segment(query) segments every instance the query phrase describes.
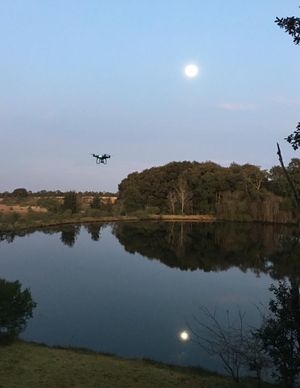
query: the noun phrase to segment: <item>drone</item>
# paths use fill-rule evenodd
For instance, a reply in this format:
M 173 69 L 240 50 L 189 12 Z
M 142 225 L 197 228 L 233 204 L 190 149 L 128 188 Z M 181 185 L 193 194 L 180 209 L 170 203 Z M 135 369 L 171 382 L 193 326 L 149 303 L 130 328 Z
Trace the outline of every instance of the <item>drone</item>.
M 107 158 L 108 160 L 111 156 L 107 154 L 98 155 L 93 153 L 92 156 L 96 158 L 96 164 L 107 164 Z

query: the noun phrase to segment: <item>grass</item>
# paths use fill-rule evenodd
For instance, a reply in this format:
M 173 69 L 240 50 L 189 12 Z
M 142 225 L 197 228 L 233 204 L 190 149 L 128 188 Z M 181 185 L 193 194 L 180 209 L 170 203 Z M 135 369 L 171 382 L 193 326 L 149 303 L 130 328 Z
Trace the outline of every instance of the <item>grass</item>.
M 115 356 L 101 354 L 79 349 L 63 348 L 53 348 L 29 342 L 18 341 L 11 345 L 0 347 L 0 388 L 24 387 L 35 388 L 61 388 L 65 387 L 106 388 L 169 388 L 173 387 L 184 388 L 209 388 L 256 387 L 255 381 L 247 379 L 242 381 L 241 385 L 234 384 L 230 378 L 214 374 L 201 369 L 171 366 L 151 361 L 123 359 Z

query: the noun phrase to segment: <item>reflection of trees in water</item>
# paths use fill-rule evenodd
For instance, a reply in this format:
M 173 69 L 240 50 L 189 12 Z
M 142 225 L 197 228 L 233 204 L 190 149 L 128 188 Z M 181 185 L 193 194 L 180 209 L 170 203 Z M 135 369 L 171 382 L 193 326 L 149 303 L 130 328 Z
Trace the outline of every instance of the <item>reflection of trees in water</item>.
M 26 235 L 27 235 L 28 232 L 26 231 L 20 231 L 18 232 L 8 232 L 0 233 L 0 242 L 3 241 L 7 241 L 5 242 L 12 243 L 14 241 L 17 236 L 22 237 Z
M 12 243 L 14 240 L 16 235 L 14 234 L 16 233 L 10 232 L 8 233 L 1 233 L 0 236 L 0 242 L 3 241 L 7 241 L 5 242 Z
M 22 237 L 26 235 L 29 235 L 38 231 L 47 234 L 51 235 L 56 234 L 61 234 L 60 239 L 64 244 L 71 247 L 75 244 L 77 237 L 80 232 L 81 226 L 77 224 L 66 225 L 36 229 L 5 233 L 0 233 L 0 242 L 5 241 L 12 244 L 16 237 Z M 99 241 L 101 237 L 101 230 L 107 223 L 92 223 L 84 225 L 85 228 L 90 235 L 93 241 Z
M 9 282 L 3 279 L 0 279 L 0 342 L 5 343 L 14 339 L 25 329 L 27 321 L 32 315 L 33 310 L 36 306 L 36 304 L 32 299 L 29 289 L 21 290 L 21 285 L 19 281 Z
M 61 241 L 66 245 L 72 247 L 75 243 L 77 236 L 80 232 L 80 226 L 76 225 L 66 225 L 68 226 L 64 226 L 61 230 Z
M 288 241 L 293 240 L 300 254 L 299 231 L 296 227 L 290 227 L 283 225 L 268 225 L 248 223 L 170 223 L 144 222 L 142 223 L 120 223 L 115 225 L 113 232 L 127 251 L 132 253 L 137 252 L 151 259 L 157 259 L 170 267 L 175 267 L 185 270 L 201 269 L 205 271 L 215 271 L 226 270 L 234 266 L 239 268 L 243 271 L 250 270 L 258 274 L 262 272 L 267 273 L 276 278 L 300 273 L 300 266 L 294 246 L 289 248 Z
M 92 224 L 87 224 L 86 223 L 85 228 L 90 235 L 91 235 L 91 239 L 94 241 L 99 241 L 100 237 L 101 237 L 100 233 L 101 229 L 104 225 L 105 224 L 94 223 L 90 223 Z

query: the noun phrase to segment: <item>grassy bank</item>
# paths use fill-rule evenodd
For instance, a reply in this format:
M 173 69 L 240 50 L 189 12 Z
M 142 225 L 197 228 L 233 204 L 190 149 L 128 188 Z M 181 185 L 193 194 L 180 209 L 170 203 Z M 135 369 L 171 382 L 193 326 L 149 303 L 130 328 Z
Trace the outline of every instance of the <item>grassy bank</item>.
M 119 388 L 169 388 L 173 387 L 188 388 L 209 388 L 252 387 L 256 387 L 254 380 L 245 379 L 238 385 L 232 382 L 230 378 L 217 375 L 200 369 L 170 366 L 145 360 L 130 360 L 108 355 L 104 355 L 84 350 L 74 349 L 52 348 L 36 344 L 19 341 L 11 345 L 0 347 L 0 387 L 7 388 L 19 387 L 42 388 L 47 387 L 51 388 L 68 387 Z M 272 386 L 265 383 L 265 387 Z

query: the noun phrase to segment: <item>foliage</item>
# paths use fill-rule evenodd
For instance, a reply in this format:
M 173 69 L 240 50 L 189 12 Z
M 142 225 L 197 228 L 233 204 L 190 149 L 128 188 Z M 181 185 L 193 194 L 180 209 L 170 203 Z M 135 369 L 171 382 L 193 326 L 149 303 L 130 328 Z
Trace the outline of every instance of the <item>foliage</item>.
M 26 189 L 24 188 L 16 188 L 12 193 L 13 196 L 15 197 L 22 198 L 26 198 L 28 195 L 28 193 Z
M 96 209 L 100 209 L 101 207 L 101 205 L 102 203 L 99 195 L 95 195 L 94 197 L 93 195 L 93 199 L 90 205 L 91 208 Z
M 69 191 L 71 192 L 67 192 L 64 196 L 63 209 L 66 210 L 70 210 L 72 214 L 78 212 L 79 208 L 77 194 L 75 191 Z
M 256 334 L 258 338 L 262 341 L 265 352 L 269 355 L 271 359 L 276 372 L 275 375 L 278 379 L 283 380 L 285 387 L 293 387 L 297 378 L 300 374 L 300 305 L 299 288 L 298 284 L 294 284 L 290 287 L 284 282 L 279 282 L 278 288 L 272 285 L 270 289 L 274 294 L 275 298 L 270 301 L 269 306 L 270 313 L 265 319 L 263 324 Z
M 293 41 L 296 45 L 300 44 L 300 18 L 292 16 L 293 17 L 280 18 L 276 18 L 275 22 L 279 27 L 284 29 L 287 33 L 293 37 Z
M 37 200 L 37 205 L 41 207 L 45 208 L 50 212 L 54 213 L 58 213 L 61 209 L 61 205 L 57 198 L 55 196 L 51 197 L 43 196 Z
M 101 203 L 100 196 L 98 195 L 94 195 L 91 204 L 90 202 L 90 207 L 93 209 L 100 209 L 101 205 Z
M 292 146 L 294 150 L 297 150 L 300 146 L 300 121 L 297 126 L 295 131 L 286 138 L 286 139 Z
M 9 282 L 3 279 L 0 279 L 0 339 L 3 341 L 12 340 L 16 338 L 25 327 L 28 319 L 32 317 L 33 310 L 36 306 L 36 304 L 32 299 L 29 289 L 21 290 L 21 285 L 19 281 Z
M 166 165 L 145 170 L 140 173 L 136 172 L 128 175 L 119 185 L 119 205 L 125 214 L 129 214 L 155 207 L 162 214 L 168 213 L 173 214 L 216 214 L 218 218 L 227 220 L 283 222 L 287 220 L 294 221 L 294 205 L 289 207 L 280 205 L 288 197 L 290 190 L 279 166 L 275 167 L 268 172 L 250 164 L 241 165 L 233 163 L 228 167 L 222 167 L 212 162 L 173 162 Z M 293 163 L 292 170 L 300 176 L 300 163 Z

